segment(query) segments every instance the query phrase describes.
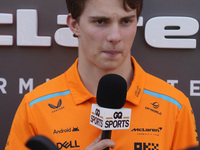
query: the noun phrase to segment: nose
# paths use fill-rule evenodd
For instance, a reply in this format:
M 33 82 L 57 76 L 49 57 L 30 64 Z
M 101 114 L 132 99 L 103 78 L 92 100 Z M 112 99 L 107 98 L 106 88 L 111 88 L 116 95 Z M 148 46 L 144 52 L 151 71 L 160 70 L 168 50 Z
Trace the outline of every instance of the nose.
M 122 39 L 122 35 L 120 27 L 118 24 L 115 24 L 110 27 L 112 28 L 109 28 L 107 39 L 107 41 L 112 43 L 115 44 L 119 43 Z

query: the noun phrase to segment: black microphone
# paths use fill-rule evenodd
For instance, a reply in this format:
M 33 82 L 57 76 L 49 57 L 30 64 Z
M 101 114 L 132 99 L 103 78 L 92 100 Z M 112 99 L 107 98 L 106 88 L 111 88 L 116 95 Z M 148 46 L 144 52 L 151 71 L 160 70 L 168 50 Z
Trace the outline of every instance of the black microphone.
M 186 150 L 200 150 L 200 146 L 198 146 L 196 147 L 189 148 Z
M 52 141 L 47 138 L 43 136 L 38 135 L 36 136 L 35 136 L 31 138 L 26 142 L 26 146 L 32 150 L 57 150 L 56 146 L 54 145 Z
M 97 103 L 100 107 L 114 109 L 120 109 L 124 106 L 126 99 L 127 89 L 127 85 L 126 80 L 122 77 L 116 74 L 107 74 L 101 78 L 98 85 L 96 99 L 97 99 Z M 110 139 L 112 130 L 104 130 L 102 134 L 102 139 Z M 110 148 L 108 147 L 103 150 L 107 150 Z

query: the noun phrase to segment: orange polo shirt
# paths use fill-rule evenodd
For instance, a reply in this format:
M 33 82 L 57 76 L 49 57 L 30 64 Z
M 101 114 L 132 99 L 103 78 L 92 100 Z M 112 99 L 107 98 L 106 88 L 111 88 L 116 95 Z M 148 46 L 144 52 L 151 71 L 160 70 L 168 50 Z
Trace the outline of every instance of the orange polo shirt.
M 31 92 L 25 95 L 16 113 L 5 150 L 28 150 L 24 145 L 29 138 L 36 135 L 42 135 L 47 137 L 54 142 L 58 149 L 59 150 L 83 150 L 95 140 L 102 131 L 90 124 L 91 103 L 96 103 L 96 97 L 89 93 L 81 81 L 77 68 L 78 58 L 75 63 L 63 74 L 39 86 Z M 132 109 L 130 125 L 130 129 L 126 130 L 113 130 L 111 139 L 115 141 L 115 149 L 118 150 L 173 150 L 184 149 L 198 145 L 197 135 L 194 116 L 190 103 L 186 96 L 169 84 L 143 71 L 132 56 L 132 61 L 135 69 L 134 76 L 130 89 L 128 90 L 126 102 L 124 107 Z

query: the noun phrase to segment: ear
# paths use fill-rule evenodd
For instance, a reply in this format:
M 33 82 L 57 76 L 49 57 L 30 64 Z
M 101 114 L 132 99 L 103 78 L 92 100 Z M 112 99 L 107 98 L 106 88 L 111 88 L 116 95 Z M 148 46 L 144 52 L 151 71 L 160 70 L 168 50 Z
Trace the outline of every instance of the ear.
M 70 29 L 74 34 L 75 36 L 79 37 L 80 33 L 79 35 L 79 25 L 77 21 L 78 20 L 73 19 L 71 14 L 68 14 L 67 18 L 66 22 L 67 20 L 67 24 Z

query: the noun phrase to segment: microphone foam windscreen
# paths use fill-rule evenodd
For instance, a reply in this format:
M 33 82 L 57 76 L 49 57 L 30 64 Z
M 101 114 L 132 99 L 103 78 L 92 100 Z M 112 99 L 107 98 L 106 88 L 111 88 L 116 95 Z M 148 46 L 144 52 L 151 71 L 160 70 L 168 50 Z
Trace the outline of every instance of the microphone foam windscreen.
M 127 85 L 126 80 L 122 77 L 116 74 L 107 74 L 100 79 L 97 90 L 97 97 L 96 95 L 97 100 L 97 104 L 102 107 L 114 109 L 119 109 L 123 107 L 125 103 L 126 99 L 127 89 Z
M 54 145 L 52 141 L 51 141 L 47 138 L 43 136 L 38 135 L 36 136 L 35 136 L 31 138 L 27 141 L 26 146 L 32 150 L 57 150 L 56 146 Z

